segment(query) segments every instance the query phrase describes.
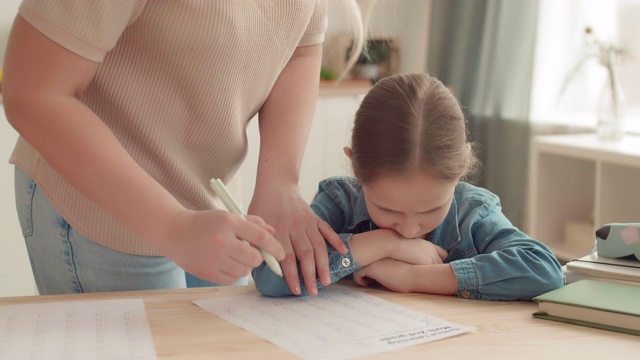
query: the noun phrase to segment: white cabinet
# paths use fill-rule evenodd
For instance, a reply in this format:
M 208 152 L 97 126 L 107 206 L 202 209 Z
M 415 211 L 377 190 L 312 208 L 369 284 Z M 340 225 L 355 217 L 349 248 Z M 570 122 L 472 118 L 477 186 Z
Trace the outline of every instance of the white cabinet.
M 606 223 L 619 222 L 640 222 L 640 136 L 627 135 L 619 142 L 599 141 L 595 134 L 576 134 L 572 135 L 560 135 L 538 136 L 533 138 L 530 155 L 528 210 L 527 232 L 533 237 L 547 244 L 561 261 L 569 261 L 589 253 L 595 241 L 595 230 Z
M 350 144 L 350 136 L 355 112 L 369 87 L 352 87 L 322 88 L 317 104 L 315 118 L 310 133 L 302 164 L 299 186 L 304 199 L 310 202 L 316 193 L 319 181 L 331 176 L 350 174 L 348 159 L 342 149 Z M 251 121 L 247 131 L 249 148 L 247 157 L 238 174 L 242 177 L 243 207 L 247 207 L 254 191 L 260 141 L 257 117 Z

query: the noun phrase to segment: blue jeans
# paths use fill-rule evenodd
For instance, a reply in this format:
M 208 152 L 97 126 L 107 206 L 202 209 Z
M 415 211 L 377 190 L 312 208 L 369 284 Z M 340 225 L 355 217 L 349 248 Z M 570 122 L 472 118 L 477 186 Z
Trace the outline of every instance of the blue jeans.
M 217 286 L 218 285 L 200 279 L 184 271 L 168 258 L 159 256 L 142 256 L 118 252 L 93 242 L 76 231 L 57 212 L 33 180 L 16 166 L 15 171 L 15 190 L 17 211 L 34 277 L 40 295 L 51 294 L 158 289 Z M 233 285 L 247 285 L 247 278 L 244 278 Z

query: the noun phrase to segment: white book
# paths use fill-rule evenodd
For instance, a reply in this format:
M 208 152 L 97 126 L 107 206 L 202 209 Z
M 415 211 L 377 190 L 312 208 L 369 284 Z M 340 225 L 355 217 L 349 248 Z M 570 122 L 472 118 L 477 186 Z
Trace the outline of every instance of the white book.
M 624 258 L 609 258 L 598 256 L 597 252 L 572 261 L 566 264 L 565 277 L 569 271 L 573 277 L 588 278 L 596 277 L 617 279 L 640 283 L 640 261 L 634 259 Z
M 568 284 L 573 283 L 577 281 L 586 279 L 614 283 L 626 285 L 630 285 L 640 287 L 640 281 L 625 280 L 620 278 L 610 277 L 604 277 L 586 273 L 578 271 L 573 271 L 565 266 L 563 266 L 564 273 L 565 279 L 565 283 Z

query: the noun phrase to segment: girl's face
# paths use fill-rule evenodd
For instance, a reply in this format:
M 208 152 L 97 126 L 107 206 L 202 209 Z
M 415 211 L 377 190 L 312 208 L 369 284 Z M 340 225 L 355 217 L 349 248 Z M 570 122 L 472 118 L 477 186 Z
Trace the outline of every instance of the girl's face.
M 391 229 L 406 238 L 422 238 L 437 227 L 445 218 L 449 210 L 457 181 L 446 183 L 430 174 L 421 172 L 380 178 L 370 183 L 362 184 L 367 208 L 373 222 L 380 228 Z

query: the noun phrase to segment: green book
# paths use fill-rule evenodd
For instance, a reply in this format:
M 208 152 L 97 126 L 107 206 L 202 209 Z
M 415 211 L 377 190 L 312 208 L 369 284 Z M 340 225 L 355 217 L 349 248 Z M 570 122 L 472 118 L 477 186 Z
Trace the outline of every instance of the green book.
M 567 285 L 563 287 L 532 298 L 540 305 L 538 311 L 533 314 L 534 317 L 621 332 L 640 336 L 640 287 L 585 279 Z

